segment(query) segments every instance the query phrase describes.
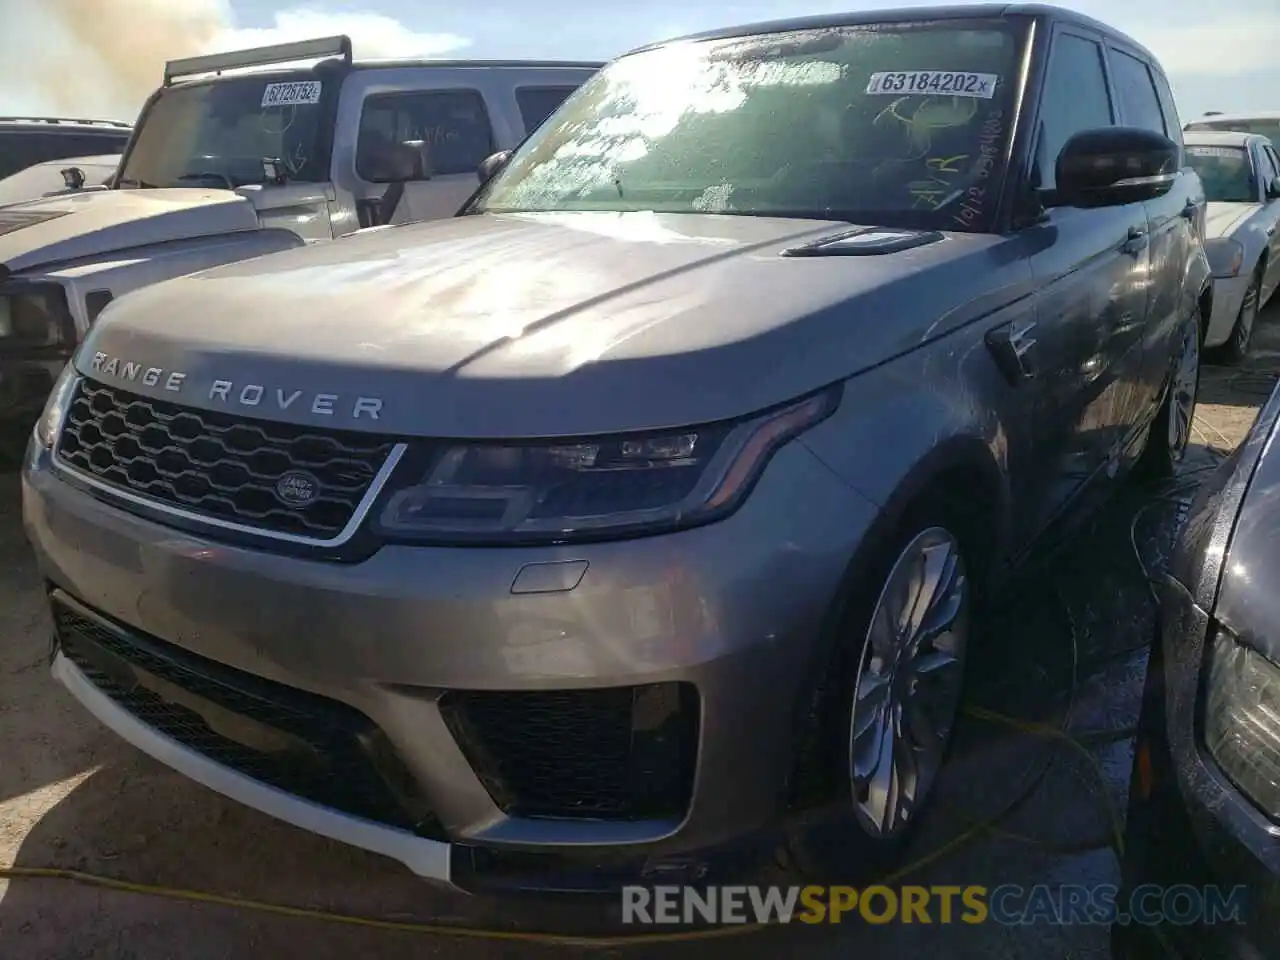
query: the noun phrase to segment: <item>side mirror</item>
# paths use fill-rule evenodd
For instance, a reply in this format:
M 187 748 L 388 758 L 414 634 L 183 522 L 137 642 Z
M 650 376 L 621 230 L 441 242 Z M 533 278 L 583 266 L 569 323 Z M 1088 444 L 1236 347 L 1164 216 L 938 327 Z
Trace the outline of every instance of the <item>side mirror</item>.
M 482 185 L 487 183 L 503 169 L 510 159 L 512 150 L 503 150 L 490 155 L 482 161 L 477 170 L 479 180 Z
M 1153 199 L 1168 193 L 1179 174 L 1179 150 L 1176 144 L 1161 134 L 1138 128 L 1109 127 L 1079 132 L 1069 139 L 1056 159 L 1055 174 L 1056 184 L 1052 206 L 1099 207 L 1116 206 Z
M 401 146 L 406 151 L 406 157 L 411 157 L 407 162 L 411 168 L 412 175 L 406 179 L 413 181 L 421 181 L 430 180 L 434 172 L 430 146 L 426 140 L 411 140 L 402 142 Z
M 60 171 L 66 190 L 77 190 L 82 189 L 86 181 L 86 175 L 82 169 L 78 167 L 73 166 L 65 168 Z
M 1280 176 L 1277 176 L 1268 184 L 1266 193 L 1267 199 L 1280 199 Z
M 282 185 L 287 182 L 288 172 L 282 160 L 275 158 L 263 158 L 262 163 L 264 180 L 267 184 L 276 185 Z
M 361 146 L 357 154 L 357 173 L 371 183 L 390 184 L 430 180 L 432 167 L 428 143 L 421 140 L 411 140 L 392 143 L 382 142 Z

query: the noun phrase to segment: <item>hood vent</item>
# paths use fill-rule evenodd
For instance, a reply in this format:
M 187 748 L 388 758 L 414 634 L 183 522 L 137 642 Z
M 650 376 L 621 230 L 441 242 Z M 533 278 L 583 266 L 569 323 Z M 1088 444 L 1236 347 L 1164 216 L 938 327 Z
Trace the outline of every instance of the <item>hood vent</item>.
M 841 256 L 869 256 L 896 253 L 944 240 L 943 233 L 935 231 L 923 231 L 869 227 L 860 227 L 782 251 L 782 255 L 790 257 Z
M 0 211 L 0 235 L 11 233 L 25 227 L 49 221 L 67 215 L 68 211 L 46 212 L 29 212 L 18 210 Z

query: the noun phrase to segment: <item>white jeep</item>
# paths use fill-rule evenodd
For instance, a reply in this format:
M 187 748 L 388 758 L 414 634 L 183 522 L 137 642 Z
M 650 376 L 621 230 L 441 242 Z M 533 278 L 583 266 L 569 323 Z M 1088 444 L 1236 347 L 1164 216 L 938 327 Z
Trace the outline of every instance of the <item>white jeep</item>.
M 477 170 L 489 156 L 514 147 L 601 65 L 593 62 L 435 60 L 353 61 L 350 38 L 341 36 L 168 62 L 162 85 L 146 102 L 115 174 L 104 189 L 86 189 L 0 207 L 0 427 L 20 425 L 19 437 L 38 412 L 61 366 L 105 305 L 124 293 L 158 281 L 283 249 L 340 237 L 363 228 L 452 216 L 478 186 Z

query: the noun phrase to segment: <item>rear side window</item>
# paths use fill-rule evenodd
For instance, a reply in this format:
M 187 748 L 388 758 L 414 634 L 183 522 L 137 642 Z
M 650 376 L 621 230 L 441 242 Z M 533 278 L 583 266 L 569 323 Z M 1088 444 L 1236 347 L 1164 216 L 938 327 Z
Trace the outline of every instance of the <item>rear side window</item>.
M 1102 58 L 1102 49 L 1099 43 L 1076 35 L 1064 33 L 1055 38 L 1048 72 L 1043 91 L 1040 112 L 1035 187 L 1051 190 L 1055 185 L 1055 162 L 1062 148 L 1073 135 L 1085 130 L 1111 126 L 1114 121 Z
M 1124 121 L 1129 126 L 1137 127 L 1165 135 L 1166 127 L 1158 96 L 1150 73 L 1145 63 L 1131 55 L 1112 49 L 1112 62 L 1116 91 Z
M 576 88 L 572 86 L 546 86 L 544 87 L 518 87 L 515 93 L 525 132 L 530 133 L 544 122 Z
M 107 154 L 121 154 L 127 141 L 128 133 L 107 134 L 30 131 L 0 131 L 0 178 L 4 178 L 37 163 L 68 158 Z
M 387 157 L 409 145 L 424 148 L 432 176 L 475 173 L 480 163 L 494 151 L 492 128 L 483 97 L 477 90 L 460 89 L 444 91 L 420 91 L 372 96 L 366 99 L 361 117 L 357 150 L 357 172 L 366 180 L 376 181 L 388 179 L 381 173 L 387 169 Z

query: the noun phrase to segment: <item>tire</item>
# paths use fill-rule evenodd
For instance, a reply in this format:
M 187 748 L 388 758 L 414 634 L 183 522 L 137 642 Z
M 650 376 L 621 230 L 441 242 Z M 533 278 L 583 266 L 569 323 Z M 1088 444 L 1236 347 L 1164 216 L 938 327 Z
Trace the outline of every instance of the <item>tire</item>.
M 978 590 L 970 574 L 972 553 L 964 548 L 956 512 L 931 503 L 912 510 L 848 588 L 839 617 L 834 618 L 833 659 L 814 763 L 821 765 L 825 802 L 790 818 L 779 857 L 782 865 L 820 882 L 860 882 L 893 863 L 926 811 L 957 720 L 962 697 L 965 655 Z M 904 633 L 887 630 L 895 610 L 901 609 L 916 584 L 909 574 L 927 572 L 921 581 L 938 585 L 914 630 Z M 884 748 L 891 745 L 892 763 L 884 763 Z M 896 719 L 898 737 L 888 722 Z
M 1144 446 L 1135 466 L 1135 473 L 1139 480 L 1159 483 L 1171 478 L 1184 457 L 1189 442 L 1199 385 L 1200 359 L 1203 332 L 1200 310 L 1198 306 L 1183 326 L 1178 354 L 1174 358 L 1172 374 L 1165 397 L 1149 430 Z
M 1214 360 L 1229 365 L 1239 364 L 1247 357 L 1252 336 L 1261 305 L 1262 268 L 1259 267 L 1245 293 L 1239 313 L 1233 326 L 1230 339 L 1214 352 Z

